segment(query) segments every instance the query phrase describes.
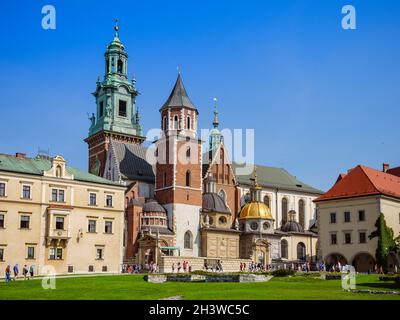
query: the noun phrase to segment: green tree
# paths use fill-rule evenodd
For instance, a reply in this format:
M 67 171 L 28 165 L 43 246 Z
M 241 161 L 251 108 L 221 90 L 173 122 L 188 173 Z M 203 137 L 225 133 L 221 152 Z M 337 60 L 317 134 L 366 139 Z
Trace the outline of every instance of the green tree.
M 376 251 L 376 260 L 378 265 L 382 266 L 386 273 L 388 269 L 387 259 L 390 252 L 395 252 L 397 248 L 396 243 L 392 229 L 386 225 L 385 217 L 382 212 L 375 223 L 376 230 L 369 235 L 369 239 L 374 239 L 372 238 L 378 237 L 378 243 Z

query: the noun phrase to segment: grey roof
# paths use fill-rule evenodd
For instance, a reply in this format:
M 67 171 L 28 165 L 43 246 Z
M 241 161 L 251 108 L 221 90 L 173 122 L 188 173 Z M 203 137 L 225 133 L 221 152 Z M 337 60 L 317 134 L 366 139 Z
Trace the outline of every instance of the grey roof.
M 184 107 L 192 109 L 197 111 L 196 107 L 194 105 L 191 101 L 187 93 L 182 81 L 180 74 L 178 74 L 178 77 L 170 95 L 167 100 L 161 108 L 160 110 L 161 110 L 172 107 Z
M 214 193 L 204 193 L 202 199 L 202 209 L 203 211 L 214 212 L 227 213 L 231 213 L 229 209 L 226 205 L 225 202 L 218 194 Z
M 148 226 L 144 227 L 142 227 L 142 231 L 145 232 L 149 232 L 151 231 L 152 236 L 155 237 L 155 236 L 157 233 L 157 232 L 161 234 L 170 235 L 175 234 L 169 228 L 165 227 L 158 227 L 152 226 L 151 228 Z
M 257 176 L 259 185 L 265 187 L 277 188 L 287 190 L 317 194 L 323 194 L 324 192 L 308 185 L 299 180 L 283 168 L 269 167 L 268 166 L 256 165 L 257 169 Z M 245 166 L 232 163 L 232 167 L 237 180 L 239 184 L 251 185 L 252 181 L 251 180 L 253 173 L 246 175 L 238 175 L 236 169 Z
M 304 229 L 298 222 L 294 221 L 288 221 L 282 226 L 281 230 L 284 232 L 296 232 L 303 233 L 304 231 Z
M 152 199 L 152 200 L 147 201 L 143 206 L 143 212 L 159 212 L 166 213 L 166 211 L 157 201 Z
M 140 145 L 127 144 L 123 143 L 113 140 L 111 140 L 112 147 L 114 148 L 116 158 L 119 164 L 119 169 L 124 178 L 128 180 L 137 180 L 151 182 L 155 182 L 155 177 L 153 168 L 148 161 L 147 163 L 146 156 L 147 148 Z

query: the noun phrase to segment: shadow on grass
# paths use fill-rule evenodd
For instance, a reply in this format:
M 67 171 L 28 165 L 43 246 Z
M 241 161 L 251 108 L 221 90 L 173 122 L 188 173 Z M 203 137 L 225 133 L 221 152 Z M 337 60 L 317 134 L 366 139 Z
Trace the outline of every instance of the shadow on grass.
M 400 288 L 394 283 L 387 282 L 384 282 L 380 283 L 361 283 L 357 284 L 357 287 L 367 287 L 377 289 L 386 289 L 396 291 L 400 291 Z

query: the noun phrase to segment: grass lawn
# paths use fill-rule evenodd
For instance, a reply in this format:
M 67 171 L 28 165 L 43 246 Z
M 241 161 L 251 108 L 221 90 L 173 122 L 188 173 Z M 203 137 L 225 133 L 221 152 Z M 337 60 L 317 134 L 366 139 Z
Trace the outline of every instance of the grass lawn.
M 41 286 L 41 280 L 19 281 L 8 283 L 0 282 L 0 300 L 9 299 L 142 299 L 157 299 L 175 296 L 180 296 L 184 299 L 236 299 L 240 300 L 253 299 L 332 299 L 336 300 L 349 299 L 369 299 L 400 300 L 400 295 L 365 294 L 342 292 L 341 280 L 323 280 L 300 277 L 284 278 L 274 278 L 268 282 L 252 283 L 165 283 L 157 284 L 145 282 L 142 275 L 131 275 L 117 276 L 107 276 L 72 278 L 56 278 L 56 290 L 44 290 Z M 377 275 L 358 275 L 357 280 L 357 289 L 368 289 L 400 291 L 390 282 L 380 282 Z

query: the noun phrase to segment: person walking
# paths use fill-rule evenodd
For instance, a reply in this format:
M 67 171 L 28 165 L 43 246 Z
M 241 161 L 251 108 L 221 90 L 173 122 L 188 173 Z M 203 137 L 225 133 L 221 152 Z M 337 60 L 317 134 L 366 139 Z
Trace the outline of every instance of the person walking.
M 14 277 L 14 281 L 15 281 L 18 275 L 19 271 L 18 264 L 15 264 L 13 268 Z
M 11 280 L 11 276 L 10 278 L 11 272 L 10 265 L 7 265 L 7 266 L 5 270 L 5 282 L 10 282 Z
M 175 263 L 172 263 L 171 270 L 172 268 L 172 273 L 176 272 L 175 271 Z
M 33 277 L 34 275 L 34 267 L 32 264 L 29 269 L 30 277 Z
M 24 265 L 22 271 L 22 275 L 23 273 L 24 280 L 29 280 L 28 270 L 27 265 Z

